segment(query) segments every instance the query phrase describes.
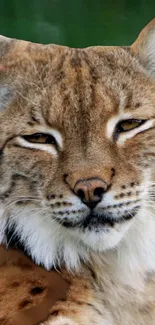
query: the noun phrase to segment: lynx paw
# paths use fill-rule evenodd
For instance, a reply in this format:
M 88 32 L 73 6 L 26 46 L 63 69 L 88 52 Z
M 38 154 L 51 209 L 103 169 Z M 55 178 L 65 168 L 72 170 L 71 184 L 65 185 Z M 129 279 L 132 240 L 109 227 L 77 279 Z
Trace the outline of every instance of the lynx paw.
M 78 323 L 73 320 L 70 319 L 66 317 L 61 316 L 59 317 L 58 317 L 52 320 L 50 320 L 45 323 L 39 324 L 42 325 L 79 325 Z

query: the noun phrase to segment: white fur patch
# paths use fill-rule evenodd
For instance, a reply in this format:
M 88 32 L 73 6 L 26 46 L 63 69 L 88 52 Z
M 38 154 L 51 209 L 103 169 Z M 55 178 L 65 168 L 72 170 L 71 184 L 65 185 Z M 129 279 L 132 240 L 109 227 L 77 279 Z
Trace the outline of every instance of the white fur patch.
M 47 215 L 43 214 L 43 212 L 39 212 L 38 208 L 32 210 L 28 208 L 22 209 L 22 213 L 17 207 L 12 212 L 12 216 L 10 216 L 9 221 L 10 226 L 15 224 L 16 228 L 16 234 L 20 237 L 21 241 L 25 246 L 28 251 L 37 264 L 43 264 L 48 270 L 54 265 L 59 265 L 65 261 L 66 265 L 69 269 L 79 269 L 80 265 L 80 258 L 84 260 L 88 258 L 87 253 L 83 247 L 82 243 L 74 238 L 74 234 L 72 235 L 69 230 L 60 225 L 59 223 L 54 220 L 54 217 Z
M 56 319 L 50 321 L 50 319 L 46 324 L 47 325 L 78 325 L 78 323 L 73 320 L 69 319 L 71 318 L 61 316 Z M 44 324 L 46 323 L 42 323 L 42 325 L 46 325 Z
M 18 143 L 22 146 L 20 147 L 24 147 L 29 148 L 36 150 L 34 149 L 45 151 L 52 155 L 57 155 L 57 151 L 55 147 L 54 146 L 54 145 L 49 144 L 33 143 L 26 141 L 24 138 L 18 137 L 17 138 Z
M 1 202 L 0 204 L 0 243 L 4 243 L 5 241 L 5 231 L 7 223 L 7 219 L 5 215 L 4 216 L 5 211 L 4 206 Z

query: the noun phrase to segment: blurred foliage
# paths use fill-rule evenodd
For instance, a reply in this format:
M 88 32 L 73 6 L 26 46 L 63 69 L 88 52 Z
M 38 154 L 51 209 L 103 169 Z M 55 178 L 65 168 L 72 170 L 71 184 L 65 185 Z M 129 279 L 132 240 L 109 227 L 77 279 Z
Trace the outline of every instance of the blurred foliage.
M 7 36 L 22 39 L 43 43 L 54 43 L 76 47 L 83 47 L 91 45 L 129 45 L 136 37 L 139 32 L 155 15 L 155 0 L 70 0 L 0 0 L 0 33 Z

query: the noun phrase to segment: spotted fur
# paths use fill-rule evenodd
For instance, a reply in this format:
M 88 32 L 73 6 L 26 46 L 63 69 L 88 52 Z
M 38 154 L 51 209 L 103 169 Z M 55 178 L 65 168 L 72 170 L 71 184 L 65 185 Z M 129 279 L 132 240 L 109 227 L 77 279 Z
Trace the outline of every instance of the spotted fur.
M 136 42 L 130 47 L 91 47 L 84 49 L 76 49 L 55 45 L 42 45 L 0 37 L 0 122 L 0 200 L 1 242 L 8 246 L 14 244 L 21 247 L 37 264 L 41 264 L 48 269 L 64 265 L 73 272 L 82 272 L 80 277 L 73 277 L 71 289 L 66 302 L 58 303 L 51 313 L 51 319 L 45 324 L 52 325 L 86 324 L 111 325 L 153 325 L 155 317 L 154 303 L 155 239 L 154 195 L 155 137 L 155 85 L 154 81 L 155 51 L 155 19 L 141 33 Z M 84 202 L 81 193 L 75 190 L 76 184 L 89 181 L 104 183 L 102 199 L 93 208 Z M 54 137 L 54 144 L 31 143 L 27 141 L 28 136 L 39 132 Z M 128 132 L 120 133 L 118 126 L 120 121 L 131 119 L 142 120 L 140 126 Z

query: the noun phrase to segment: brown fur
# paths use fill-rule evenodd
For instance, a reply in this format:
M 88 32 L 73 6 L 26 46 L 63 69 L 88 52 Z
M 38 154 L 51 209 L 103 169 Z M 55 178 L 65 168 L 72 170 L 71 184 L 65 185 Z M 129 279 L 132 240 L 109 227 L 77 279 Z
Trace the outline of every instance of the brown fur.
M 66 292 L 69 286 L 69 282 L 63 280 L 59 274 L 55 271 L 48 272 L 42 268 L 37 266 L 21 252 L 10 249 L 7 252 L 1 245 L 0 250 L 0 320 L 0 325 L 33 325 L 46 319 L 50 312 L 51 307 L 57 299 L 64 300 L 66 296 Z
M 46 210 L 62 223 L 75 222 L 77 217 L 84 216 L 84 207 L 77 208 L 69 198 L 75 194 L 75 187 L 78 182 L 93 179 L 102 180 L 106 185 L 106 193 L 112 191 L 115 195 L 115 204 L 104 208 L 108 210 L 113 209 L 117 215 L 119 209 L 128 209 L 130 204 L 134 202 L 135 210 L 143 207 L 144 195 L 150 178 L 153 185 L 155 180 L 154 169 L 155 149 L 154 145 L 155 131 L 155 90 L 153 57 L 152 53 L 153 49 L 151 38 L 154 32 L 155 20 L 140 35 L 138 39 L 130 48 L 122 47 L 92 47 L 85 49 L 76 49 L 55 45 L 42 45 L 18 40 L 0 39 L 0 84 L 2 88 L 0 112 L 0 144 L 1 152 L 0 169 L 1 187 L 0 191 L 1 201 L 1 210 L 5 210 L 0 217 L 9 226 L 12 221 L 10 216 L 14 213 L 15 227 L 21 218 L 19 212 L 35 210 L 42 213 L 41 223 L 46 216 Z M 65 302 L 58 302 L 51 308 L 49 319 L 43 325 L 102 325 L 153 325 L 155 318 L 155 310 L 154 306 L 155 296 L 154 288 L 155 280 L 151 266 L 141 262 L 138 272 L 133 260 L 125 270 L 128 255 L 124 252 L 125 263 L 119 262 L 115 243 L 112 250 L 88 249 L 87 266 L 83 266 L 77 275 L 73 273 L 62 272 L 66 278 L 70 279 L 71 285 Z M 143 130 L 120 144 L 117 134 L 107 135 L 107 124 L 113 117 L 127 113 L 136 119 L 152 120 L 152 126 L 145 132 Z M 18 136 L 36 134 L 41 126 L 47 129 L 54 128 L 62 135 L 62 145 L 55 146 L 56 153 L 51 154 L 47 151 L 24 147 L 19 141 Z M 106 225 L 108 233 L 113 234 L 112 239 L 121 232 L 122 223 L 117 223 L 112 219 L 111 223 Z M 149 200 L 150 205 L 146 211 L 145 219 L 152 220 L 153 193 Z M 135 221 L 131 221 L 138 231 L 139 227 L 138 216 Z M 120 240 L 120 246 L 123 251 L 126 242 Z M 29 212 L 27 212 L 25 226 L 23 232 L 27 227 Z M 32 221 L 32 236 L 36 229 L 33 225 L 34 217 Z M 67 258 L 62 259 L 60 263 L 67 263 Z M 136 239 L 131 232 L 131 242 Z M 148 248 L 146 260 L 150 257 Z M 24 307 L 26 297 L 20 306 Z M 87 240 L 83 245 L 83 250 L 87 245 Z M 5 235 L 2 242 L 9 245 L 5 240 Z M 37 260 L 36 256 L 31 252 L 32 257 Z M 135 252 L 140 251 L 137 245 Z M 66 233 L 69 239 L 69 229 Z M 75 243 L 77 239 L 75 231 Z

